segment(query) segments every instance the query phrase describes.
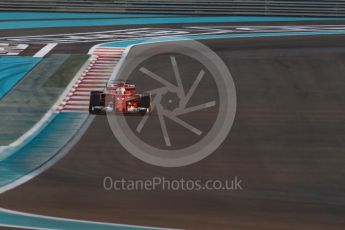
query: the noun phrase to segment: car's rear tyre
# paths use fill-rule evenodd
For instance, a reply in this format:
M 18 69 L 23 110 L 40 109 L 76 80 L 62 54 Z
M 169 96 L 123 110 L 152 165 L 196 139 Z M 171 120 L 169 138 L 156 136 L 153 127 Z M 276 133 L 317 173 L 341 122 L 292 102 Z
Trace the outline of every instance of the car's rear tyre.
M 150 108 L 151 100 L 150 95 L 145 95 L 141 97 L 141 107 L 149 109 Z M 146 114 L 146 111 L 145 112 Z
M 103 111 L 99 109 L 95 109 L 95 107 L 104 106 L 102 100 L 102 96 L 103 92 L 99 91 L 92 91 L 90 94 L 89 111 L 90 114 L 102 114 L 103 112 Z

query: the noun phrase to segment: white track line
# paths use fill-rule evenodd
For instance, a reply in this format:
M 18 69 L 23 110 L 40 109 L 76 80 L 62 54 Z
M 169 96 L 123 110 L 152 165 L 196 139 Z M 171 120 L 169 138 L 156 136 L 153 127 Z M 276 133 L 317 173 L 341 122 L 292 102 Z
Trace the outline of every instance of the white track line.
M 70 105 L 66 103 L 66 106 L 65 104 L 64 109 L 86 109 L 87 108 L 88 110 L 89 106 L 88 104 L 86 105 Z
M 45 46 L 32 57 L 44 57 L 46 55 L 54 48 L 59 44 L 57 43 L 50 43 Z
M 72 139 L 68 141 L 65 147 L 64 147 L 55 154 L 50 160 L 46 162 L 38 168 L 26 175 L 21 177 L 20 178 L 5 185 L 0 188 L 0 194 L 10 190 L 21 185 L 30 180 L 34 178 L 52 166 L 65 156 L 71 149 L 81 138 L 91 124 L 94 118 L 93 117 L 89 117 L 77 132 L 72 138 Z
M 0 224 L 0 226 L 11 227 L 17 227 L 21 228 L 25 227 L 27 229 L 50 229 L 48 228 L 40 228 L 40 223 L 39 225 L 40 220 L 50 221 L 54 221 L 56 225 L 57 224 L 81 224 L 85 225 L 86 224 L 90 224 L 96 226 L 112 227 L 115 229 L 125 228 L 126 229 L 147 229 L 158 230 L 169 229 L 167 228 L 152 227 L 137 225 L 118 224 L 116 223 L 102 222 L 87 220 L 74 219 L 59 217 L 48 216 L 29 213 L 16 211 L 2 208 L 0 208 L 0 213 L 10 214 L 18 216 L 18 219 L 23 218 L 36 218 L 36 219 L 38 223 L 37 225 L 36 223 L 31 226 L 26 226 L 26 224 L 11 225 L 11 224 L 6 225 Z

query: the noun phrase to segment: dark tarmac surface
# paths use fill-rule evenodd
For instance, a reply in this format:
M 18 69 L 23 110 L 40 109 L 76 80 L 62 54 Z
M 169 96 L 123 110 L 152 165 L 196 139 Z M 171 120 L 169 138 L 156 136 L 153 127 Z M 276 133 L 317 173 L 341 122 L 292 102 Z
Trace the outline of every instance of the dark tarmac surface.
M 77 33 L 90 32 L 105 31 L 115 29 L 125 29 L 144 28 L 142 27 L 151 28 L 180 28 L 184 27 L 207 26 L 220 26 L 239 25 L 243 26 L 247 25 L 256 26 L 268 26 L 266 25 L 275 26 L 304 25 L 344 25 L 344 20 L 330 20 L 328 21 L 303 21 L 281 22 L 238 22 L 228 23 L 230 22 L 222 23 L 201 23 L 193 24 L 195 23 L 187 24 L 189 23 L 181 24 L 153 24 L 148 26 L 142 25 L 123 25 L 88 27 L 87 26 L 81 27 L 69 27 L 46 28 L 14 29 L 5 29 L 1 30 L 0 38 L 5 37 L 19 36 L 40 35 L 45 35 L 63 33 Z
M 66 157 L 40 176 L 13 190 L 0 195 L 0 206 L 5 208 L 39 214 L 72 218 L 130 224 L 177 228 L 204 229 L 345 229 L 345 169 L 345 90 L 345 36 L 319 36 L 317 37 L 304 37 L 216 40 L 203 42 L 219 55 L 230 69 L 236 86 L 238 101 L 236 118 L 232 130 L 220 148 L 210 156 L 195 164 L 180 168 L 162 168 L 146 164 L 130 155 L 115 139 L 104 116 L 96 117 L 93 123 L 81 140 Z M 149 179 L 153 177 L 164 177 L 168 179 L 230 179 L 237 176 L 243 180 L 243 191 L 105 191 L 102 184 L 106 175 L 116 179 Z M 154 135 L 162 131 L 154 127 L 150 132 Z
M 144 25 L 116 25 L 112 26 L 82 27 L 78 27 L 46 28 L 14 29 L 7 29 L 1 30 L 0 37 L 0 42 L 9 42 L 3 38 L 11 37 L 34 36 L 39 36 L 54 35 L 65 34 L 86 33 L 122 30 L 148 28 L 156 28 L 179 29 L 190 27 L 216 26 L 283 26 L 306 25 L 344 25 L 344 21 L 339 21 L 336 20 L 332 21 L 308 21 L 286 22 L 245 22 L 223 23 L 216 23 L 218 24 L 210 23 L 186 24 L 159 24 L 146 26 Z M 95 42 L 81 43 L 75 42 L 70 44 L 60 44 L 51 51 L 48 55 L 52 53 L 84 54 L 88 52 L 90 47 L 103 42 Z M 21 53 L 21 56 L 32 56 L 44 46 L 43 44 L 32 44 L 30 42 L 22 41 L 17 41 L 17 43 L 31 44 L 30 45 L 26 50 Z M 43 36 L 41 40 L 44 40 Z

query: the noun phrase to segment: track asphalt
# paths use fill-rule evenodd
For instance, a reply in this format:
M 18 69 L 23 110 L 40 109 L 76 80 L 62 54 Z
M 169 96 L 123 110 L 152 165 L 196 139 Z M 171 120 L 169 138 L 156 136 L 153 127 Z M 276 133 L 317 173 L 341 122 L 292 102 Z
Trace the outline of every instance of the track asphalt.
M 345 98 L 344 87 L 345 45 L 343 36 L 328 35 L 330 36 L 228 39 L 207 40 L 202 41 L 220 56 L 232 73 L 237 91 L 238 102 L 236 118 L 232 130 L 220 148 L 209 157 L 193 165 L 175 169 L 162 168 L 149 165 L 131 156 L 115 139 L 108 125 L 106 117 L 96 117 L 93 123 L 81 140 L 69 153 L 66 157 L 44 173 L 18 188 L 0 195 L 0 207 L 45 215 L 98 221 L 164 227 L 202 229 L 344 229 L 345 200 L 343 179 L 345 124 L 344 108 Z M 238 175 L 244 182 L 244 189 L 240 191 L 117 191 L 105 191 L 103 187 L 103 179 L 108 176 L 120 179 L 146 179 L 159 176 L 171 179 L 203 179 L 208 178 L 227 179 Z M 164 71 L 170 67 L 163 63 L 151 62 L 147 66 L 157 71 Z M 148 133 L 148 138 L 154 139 L 162 131 L 154 126 Z M 186 71 L 194 71 L 193 63 L 185 62 Z M 184 138 L 187 145 L 190 138 Z M 208 90 L 206 85 L 202 90 Z

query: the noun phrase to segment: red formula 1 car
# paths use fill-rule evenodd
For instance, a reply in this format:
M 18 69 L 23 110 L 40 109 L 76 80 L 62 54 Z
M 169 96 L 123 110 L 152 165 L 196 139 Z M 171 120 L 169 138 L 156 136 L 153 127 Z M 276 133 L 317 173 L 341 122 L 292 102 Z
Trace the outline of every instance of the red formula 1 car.
M 114 83 L 109 83 L 103 92 L 101 91 L 92 91 L 90 96 L 89 111 L 90 114 L 106 114 L 106 112 L 113 112 L 125 114 L 137 114 L 144 115 L 150 111 L 150 107 L 151 101 L 150 95 L 146 94 L 140 94 L 136 92 L 135 84 L 131 84 L 127 81 L 119 81 Z

